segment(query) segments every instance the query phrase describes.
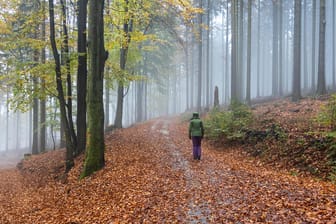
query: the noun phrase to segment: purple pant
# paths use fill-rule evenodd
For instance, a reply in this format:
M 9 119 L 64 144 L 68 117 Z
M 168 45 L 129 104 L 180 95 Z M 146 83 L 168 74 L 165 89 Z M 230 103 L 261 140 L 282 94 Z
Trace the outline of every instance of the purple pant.
M 202 140 L 201 136 L 192 136 L 193 150 L 193 158 L 196 159 L 200 159 L 201 157 L 201 140 Z

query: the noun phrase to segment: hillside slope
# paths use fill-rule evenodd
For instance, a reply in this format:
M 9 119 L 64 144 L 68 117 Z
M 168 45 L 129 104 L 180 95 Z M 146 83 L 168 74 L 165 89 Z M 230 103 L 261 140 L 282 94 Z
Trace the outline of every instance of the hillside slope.
M 326 96 L 319 99 L 306 98 L 298 102 L 294 102 L 284 99 L 258 105 L 253 108 L 255 118 L 253 130 L 258 130 L 255 134 L 260 134 L 243 146 L 250 154 L 257 157 L 271 166 L 286 170 L 294 175 L 307 176 L 312 176 L 328 180 L 336 181 L 336 177 L 332 176 L 336 173 L 335 167 L 331 164 L 333 159 L 330 155 L 334 149 L 332 145 L 336 145 L 335 138 L 327 137 L 332 131 L 329 126 L 317 121 L 320 114 L 327 103 L 329 98 Z

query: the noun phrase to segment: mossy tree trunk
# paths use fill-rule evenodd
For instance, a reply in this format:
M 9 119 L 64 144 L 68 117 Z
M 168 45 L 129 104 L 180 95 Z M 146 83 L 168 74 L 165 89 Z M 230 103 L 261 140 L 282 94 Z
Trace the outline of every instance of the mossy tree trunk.
M 81 175 L 81 178 L 85 177 L 102 168 L 105 164 L 104 155 L 104 119 L 103 96 L 103 75 L 106 56 L 104 46 L 104 27 L 103 18 L 104 0 L 89 0 L 88 32 L 89 54 L 90 63 L 88 75 L 88 93 L 87 100 L 88 108 L 87 106 L 88 118 L 88 127 L 86 153 L 85 161 L 83 171 Z

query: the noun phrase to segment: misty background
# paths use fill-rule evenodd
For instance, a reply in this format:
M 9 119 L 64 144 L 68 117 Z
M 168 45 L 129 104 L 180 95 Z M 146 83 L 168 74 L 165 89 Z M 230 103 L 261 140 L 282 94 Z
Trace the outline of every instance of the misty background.
M 141 57 L 141 67 L 137 66 L 132 67 L 132 73 L 139 75 L 139 78 L 127 81 L 125 86 L 122 125 L 126 127 L 138 122 L 161 116 L 174 115 L 195 110 L 206 111 L 213 107 L 215 86 L 219 91 L 219 105 L 227 106 L 232 98 L 232 88 L 238 87 L 238 99 L 247 103 L 248 82 L 250 85 L 250 98 L 251 102 L 269 98 L 290 97 L 293 91 L 294 59 L 294 30 L 295 0 L 259 0 L 251 1 L 251 20 L 248 17 L 249 0 L 223 1 L 197 0 L 192 3 L 203 10 L 202 16 L 195 16 L 188 26 L 180 20 L 171 20 L 175 35 L 172 35 L 164 23 L 153 23 L 152 32 L 169 44 L 154 43 L 155 51 L 141 51 L 136 55 L 131 52 L 129 57 Z M 18 78 L 18 68 L 14 68 L 16 58 L 8 51 L 0 49 L 0 152 L 4 155 L 11 152 L 20 158 L 26 153 L 32 153 L 34 132 L 41 136 L 40 128 L 45 126 L 45 149 L 49 151 L 63 146 L 61 139 L 60 114 L 55 97 L 51 94 L 45 98 L 46 104 L 46 120 L 34 128 L 33 101 L 34 96 L 28 97 L 32 92 L 32 84 L 20 84 L 21 80 L 26 80 L 29 74 L 22 73 Z M 301 96 L 315 96 L 317 90 L 320 35 L 320 0 L 306 0 L 301 2 L 300 73 Z M 335 37 L 336 29 L 336 1 L 325 0 L 325 58 L 324 62 L 326 91 L 330 93 L 336 89 L 335 69 L 336 65 L 335 53 L 336 45 Z M 117 85 L 113 76 L 114 70 L 107 66 L 105 73 L 105 125 L 107 129 L 114 124 L 117 104 Z M 237 17 L 237 38 L 236 73 L 232 74 L 232 58 L 233 16 Z M 106 46 L 109 56 L 107 63 L 113 64 L 114 55 L 119 50 Z M 248 21 L 251 21 L 251 57 L 248 56 Z M 250 60 L 250 82 L 247 78 L 248 65 L 248 57 Z M 232 77 L 239 77 L 238 84 L 233 87 Z M 47 59 L 52 60 L 51 52 L 47 51 Z M 232 11 L 233 4 L 237 4 L 237 12 Z M 21 86 L 27 89 L 18 95 Z M 69 17 L 70 26 L 75 22 Z M 0 20 L 4 20 L 4 8 Z M 74 110 L 73 117 L 77 116 Z

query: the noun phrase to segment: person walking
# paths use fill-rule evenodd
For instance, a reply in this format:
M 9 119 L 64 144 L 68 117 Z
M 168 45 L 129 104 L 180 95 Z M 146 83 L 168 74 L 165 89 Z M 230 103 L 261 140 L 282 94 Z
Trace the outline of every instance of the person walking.
M 201 142 L 203 138 L 204 134 L 204 130 L 203 123 L 199 116 L 199 114 L 198 112 L 194 112 L 189 124 L 189 139 L 193 140 L 192 141 L 193 149 L 193 158 L 196 160 L 200 160 L 201 158 Z

